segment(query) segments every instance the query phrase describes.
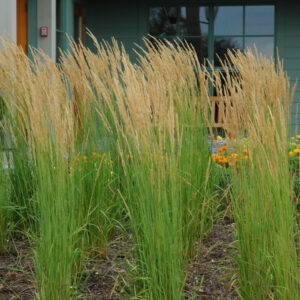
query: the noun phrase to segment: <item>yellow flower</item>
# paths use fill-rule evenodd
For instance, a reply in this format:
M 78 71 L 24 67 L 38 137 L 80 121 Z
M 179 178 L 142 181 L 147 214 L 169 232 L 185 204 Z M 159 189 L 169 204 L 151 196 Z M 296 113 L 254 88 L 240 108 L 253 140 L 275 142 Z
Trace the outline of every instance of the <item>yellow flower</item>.
M 245 148 L 244 150 L 243 148 L 243 153 L 245 154 L 249 154 L 247 153 L 249 152 L 247 148 Z
M 296 137 L 299 141 L 300 139 L 300 135 L 297 135 Z
M 296 154 L 295 153 L 294 151 L 290 151 L 289 154 L 290 157 L 292 157 Z
M 294 151 L 295 154 L 299 154 L 300 152 L 300 148 L 297 147 Z
M 93 157 L 97 156 L 97 152 L 93 151 L 95 152 L 92 152 L 92 156 L 95 156 Z
M 81 158 L 85 161 L 87 161 L 87 156 L 85 155 Z

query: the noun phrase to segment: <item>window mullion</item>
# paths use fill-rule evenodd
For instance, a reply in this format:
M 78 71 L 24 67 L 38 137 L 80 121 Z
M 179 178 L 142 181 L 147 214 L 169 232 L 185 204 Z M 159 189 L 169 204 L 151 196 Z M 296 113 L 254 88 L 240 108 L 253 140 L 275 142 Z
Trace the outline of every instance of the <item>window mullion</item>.
M 214 65 L 214 6 L 210 4 L 208 10 L 209 8 L 209 19 L 208 36 L 208 58 L 210 62 Z
M 245 39 L 246 29 L 245 31 L 246 23 L 246 12 L 245 14 L 246 7 L 247 6 L 243 5 L 243 44 L 242 46 L 244 50 L 245 48 Z
M 208 32 L 208 59 L 211 63 L 214 69 L 214 66 L 214 24 L 214 7 L 211 3 L 208 7 L 209 11 L 209 18 L 208 23 L 209 21 Z M 213 86 L 211 82 L 209 85 L 209 91 L 210 95 L 213 95 Z M 209 72 L 210 74 L 214 71 L 209 68 Z

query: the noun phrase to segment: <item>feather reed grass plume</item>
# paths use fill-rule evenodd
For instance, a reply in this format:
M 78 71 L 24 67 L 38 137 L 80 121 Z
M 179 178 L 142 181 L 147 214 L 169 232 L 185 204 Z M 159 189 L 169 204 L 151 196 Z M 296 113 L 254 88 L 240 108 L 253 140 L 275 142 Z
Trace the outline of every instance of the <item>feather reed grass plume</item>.
M 163 129 L 165 134 L 167 129 L 170 138 L 174 139 L 178 125 L 178 117 L 186 107 L 190 107 L 194 113 L 194 118 L 200 120 L 199 115 L 207 109 L 207 75 L 198 62 L 195 52 L 189 46 L 182 43 L 173 44 L 156 41 L 155 46 L 149 40 L 145 40 L 145 47 L 138 52 L 138 62 L 134 65 L 123 47 L 114 40 L 110 44 L 106 42 L 99 43 L 91 33 L 97 52 L 93 53 L 82 45 L 73 44 L 72 52 L 63 56 L 61 63 L 63 72 L 68 80 L 73 101 L 80 122 L 89 115 L 96 105 L 101 121 L 106 127 L 108 131 L 112 131 L 112 127 L 118 127 L 119 131 L 130 136 L 139 146 L 144 145 L 148 147 L 152 143 L 154 126 L 159 131 Z M 108 115 L 114 119 L 113 125 Z
M 247 126 L 256 121 L 262 120 L 266 121 L 270 120 L 270 110 L 278 122 L 285 121 L 285 127 L 288 126 L 290 106 L 294 97 L 295 86 L 291 88 L 287 75 L 284 71 L 283 65 L 278 58 L 276 64 L 275 61 L 267 58 L 256 51 L 254 52 L 249 50 L 245 52 L 238 51 L 232 52 L 229 51 L 226 60 L 222 62 L 223 71 L 215 71 L 211 79 L 218 95 L 224 98 L 226 109 L 225 119 L 226 129 L 236 136 L 244 134 Z
M 33 61 L 30 61 L 23 51 L 13 44 L 3 40 L 1 41 L 3 48 L 0 53 L 0 89 L 6 99 L 5 102 L 10 115 L 10 122 L 16 122 L 16 124 L 10 124 L 9 127 L 14 129 L 11 133 L 13 141 L 17 142 L 21 135 L 25 141 L 34 148 L 37 142 L 42 150 L 49 147 L 49 141 L 56 144 L 55 149 L 62 154 L 68 152 L 67 150 L 74 144 L 73 133 L 73 115 L 72 106 L 68 94 L 66 83 L 59 69 L 50 58 L 40 51 L 35 51 L 33 57 Z M 36 151 L 32 151 L 33 155 Z
M 289 169 L 288 152 L 289 110 L 293 97 L 294 89 L 290 87 L 288 79 L 279 60 L 276 63 L 260 54 L 247 51 L 246 53 L 238 52 L 228 52 L 228 60 L 223 64 L 224 74 L 215 73 L 213 78 L 218 93 L 225 98 L 228 122 L 226 129 L 236 138 L 247 136 L 247 141 L 249 160 L 241 164 L 234 174 L 232 187 L 234 214 L 236 222 L 239 250 L 238 262 L 240 279 L 240 289 L 241 297 L 247 299 L 298 299 L 300 277 L 295 244 L 295 235 L 299 236 L 299 232 L 295 231 L 295 208 L 292 201 L 292 176 Z
M 21 49 L 9 42 L 2 40 L 2 48 L 0 52 L 0 87 L 7 110 L 4 122 L 10 130 L 14 168 L 9 170 L 9 175 L 13 183 L 11 205 L 23 213 L 18 213 L 18 219 L 24 213 L 23 219 L 31 219 L 31 228 L 25 230 L 32 230 L 37 238 L 34 256 L 38 297 L 42 299 L 69 299 L 71 282 L 73 281 L 72 273 L 75 269 L 74 248 L 75 241 L 74 232 L 83 224 L 79 222 L 75 212 L 79 202 L 74 193 L 74 181 L 69 172 L 69 160 L 74 151 L 74 115 L 71 102 L 69 98 L 67 85 L 61 72 L 52 60 L 42 52 L 37 50 L 33 50 L 33 61 L 29 60 Z M 30 212 L 30 217 L 26 215 Z
M 136 243 L 140 270 L 144 289 L 149 299 L 181 299 L 184 280 L 182 269 L 191 251 L 199 229 L 202 233 L 201 224 L 206 224 L 209 213 L 205 181 L 207 183 L 209 149 L 207 142 L 207 124 L 204 116 L 207 105 L 207 75 L 199 64 L 194 51 L 186 45 L 178 43 L 174 44 L 157 41 L 153 43 L 145 39 L 145 46 L 139 49 L 137 62 L 133 63 L 122 46 L 114 40 L 110 43 L 100 43 L 91 35 L 95 45 L 96 53 L 90 51 L 82 45 L 73 45 L 72 52 L 62 58 L 61 67 L 69 83 L 71 97 L 76 105 L 81 124 L 86 124 L 79 130 L 88 131 L 88 122 L 95 117 L 94 112 L 98 114 L 99 130 L 114 140 L 116 153 L 122 164 L 122 197 L 129 216 Z

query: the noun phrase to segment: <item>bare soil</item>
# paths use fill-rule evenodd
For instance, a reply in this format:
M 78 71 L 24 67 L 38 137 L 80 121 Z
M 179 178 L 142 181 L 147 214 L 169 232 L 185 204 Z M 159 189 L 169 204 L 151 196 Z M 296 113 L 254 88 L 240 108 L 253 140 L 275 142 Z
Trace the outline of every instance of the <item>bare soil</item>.
M 189 262 L 187 267 L 188 273 L 184 293 L 184 299 L 204 299 L 221 300 L 238 299 L 235 289 L 235 276 L 236 272 L 233 260 L 233 229 L 234 223 L 230 219 L 225 217 L 217 222 L 212 229 L 210 233 L 203 241 L 196 244 L 194 257 Z M 134 266 L 130 252 L 130 239 L 118 238 L 111 242 L 105 254 L 93 258 L 88 261 L 85 269 L 80 278 L 79 290 L 74 295 L 74 299 L 99 299 L 103 300 L 108 299 L 130 299 L 130 287 L 132 287 L 133 281 L 129 274 L 132 274 Z M 36 289 L 34 282 L 33 275 L 34 269 L 32 256 L 32 252 L 25 240 L 12 240 L 10 244 L 9 252 L 0 256 L 0 300 L 19 299 L 25 300 L 30 299 L 35 299 Z

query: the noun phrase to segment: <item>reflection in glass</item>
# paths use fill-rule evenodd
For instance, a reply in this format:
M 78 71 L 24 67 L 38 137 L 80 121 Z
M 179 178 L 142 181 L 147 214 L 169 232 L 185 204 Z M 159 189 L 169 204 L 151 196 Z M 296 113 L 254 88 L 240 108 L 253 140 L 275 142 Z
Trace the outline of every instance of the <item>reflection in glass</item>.
M 245 31 L 246 35 L 273 35 L 274 33 L 274 6 L 246 6 L 245 9 Z
M 214 56 L 214 62 L 215 66 L 220 66 L 220 60 L 224 60 L 226 56 L 228 50 L 242 50 L 243 48 L 243 39 L 241 38 L 231 37 L 233 38 L 216 38 L 214 42 L 214 47 L 215 51 Z
M 213 60 L 216 66 L 220 66 L 220 59 L 223 60 L 226 56 L 228 49 L 235 50 L 242 50 L 245 48 L 253 49 L 255 44 L 258 51 L 270 57 L 274 57 L 274 36 L 275 12 L 274 5 L 253 5 L 209 6 L 191 6 L 152 7 L 149 11 L 149 34 L 162 40 L 166 39 L 173 43 L 178 39 L 185 41 L 192 45 L 197 53 L 200 62 L 203 63 L 206 58 Z M 213 35 L 207 34 L 213 30 Z M 208 36 L 213 39 L 208 41 Z
M 60 52 L 62 48 L 63 50 L 63 32 L 57 30 L 56 33 L 56 62 L 59 62 L 60 56 Z
M 62 48 L 63 50 L 63 33 L 62 29 L 63 24 L 62 19 L 62 4 L 63 4 L 62 0 L 57 0 L 56 5 L 56 62 L 59 62 L 60 56 L 60 52 Z
M 190 6 L 188 7 L 154 7 L 150 8 L 149 15 L 149 34 L 156 37 L 160 38 L 164 38 L 170 36 L 200 36 L 208 33 L 208 22 L 206 18 L 205 9 L 207 8 L 203 7 Z
M 208 57 L 208 41 L 206 37 L 200 37 L 198 38 L 188 38 L 184 39 L 186 42 L 194 48 L 197 54 L 198 59 L 200 63 L 205 63 L 205 61 Z
M 241 6 L 220 6 L 215 8 L 214 13 L 214 19 L 215 17 L 214 24 L 214 34 L 217 35 L 242 35 L 243 33 L 243 7 Z
M 261 53 L 265 55 L 270 58 L 274 57 L 274 38 L 272 37 L 246 37 L 245 40 L 245 48 L 248 49 L 254 50 L 255 48 Z
M 58 29 L 62 29 L 62 0 L 57 0 L 56 5 L 56 28 Z

